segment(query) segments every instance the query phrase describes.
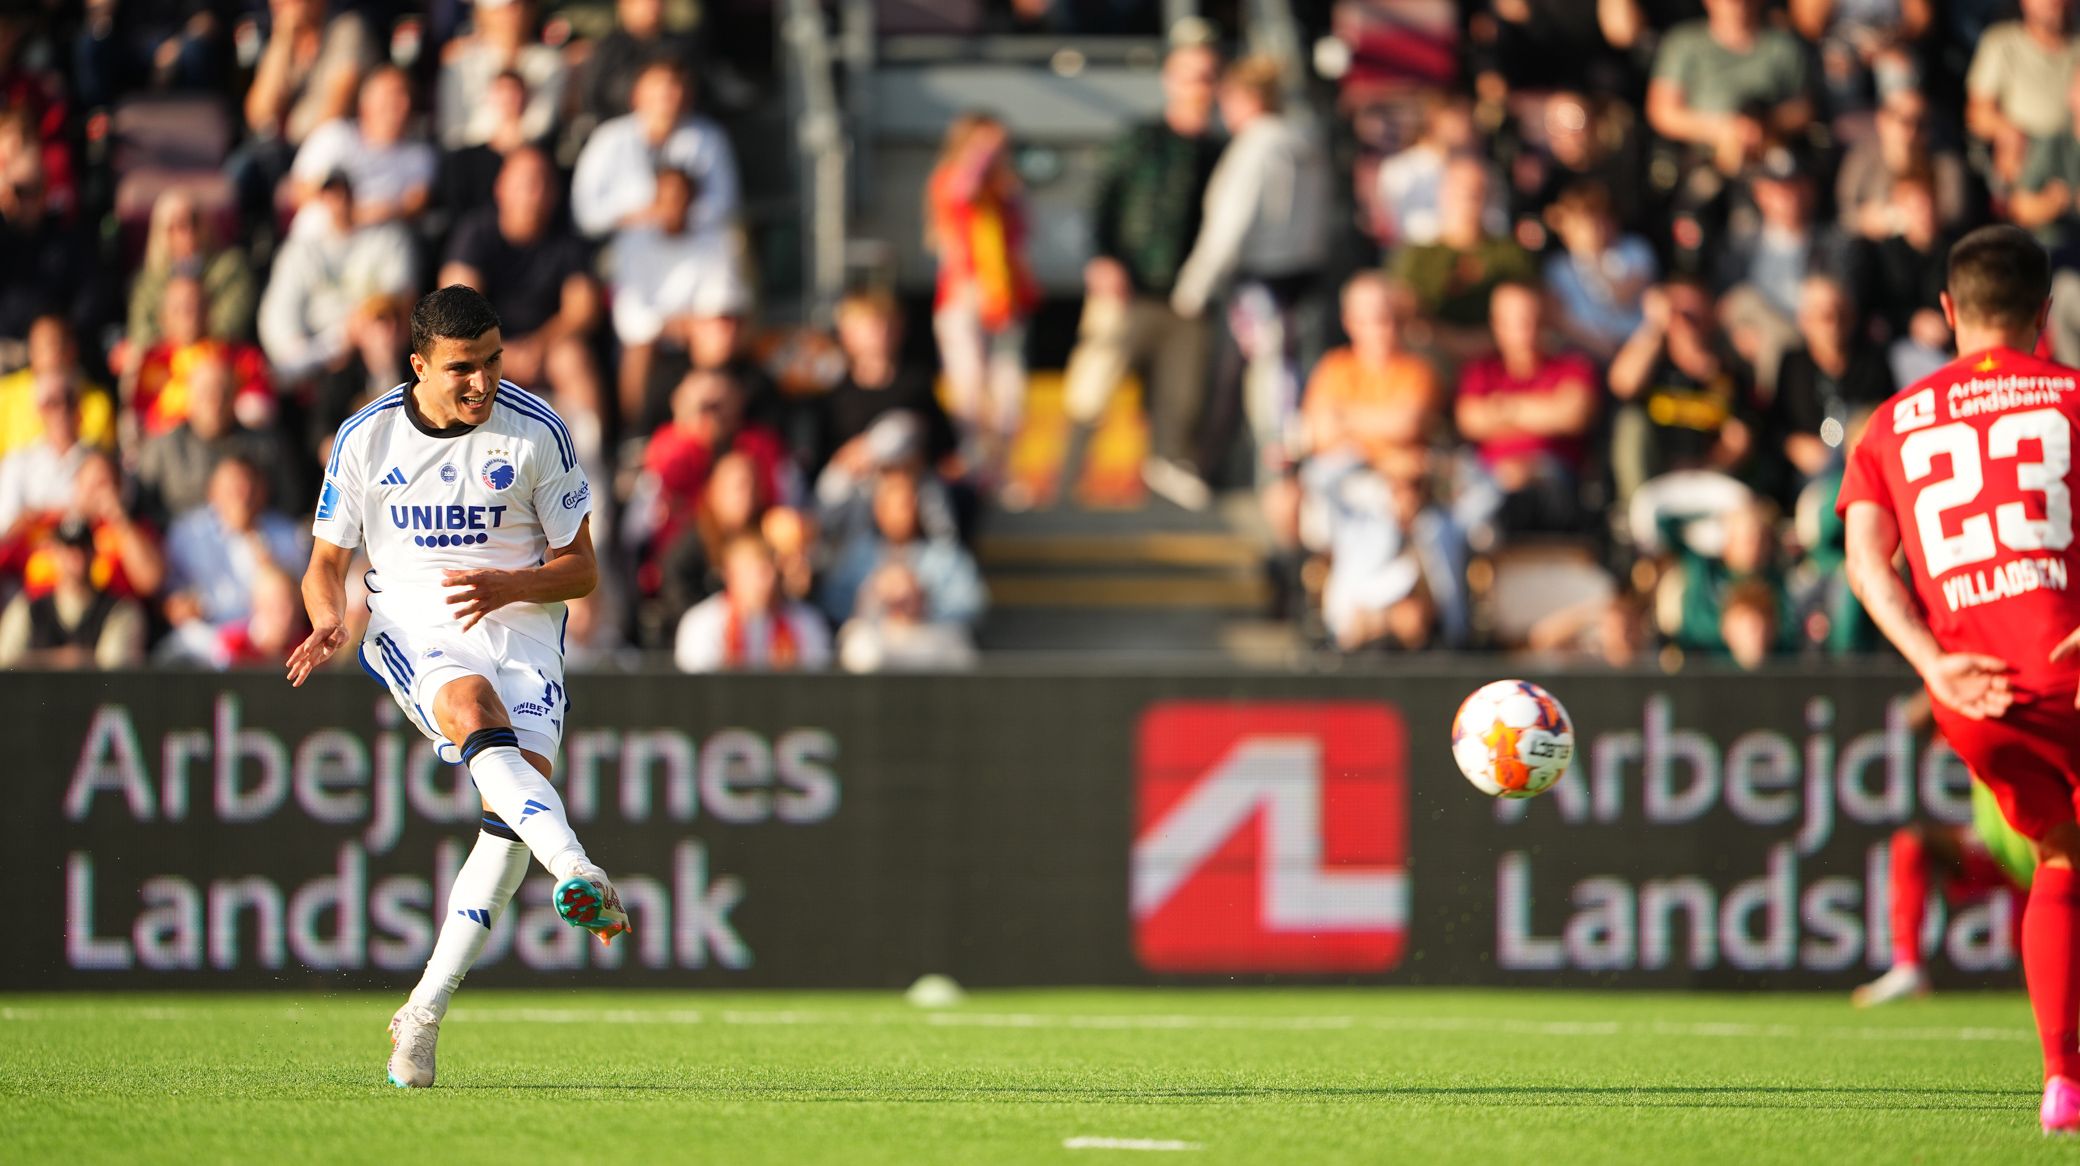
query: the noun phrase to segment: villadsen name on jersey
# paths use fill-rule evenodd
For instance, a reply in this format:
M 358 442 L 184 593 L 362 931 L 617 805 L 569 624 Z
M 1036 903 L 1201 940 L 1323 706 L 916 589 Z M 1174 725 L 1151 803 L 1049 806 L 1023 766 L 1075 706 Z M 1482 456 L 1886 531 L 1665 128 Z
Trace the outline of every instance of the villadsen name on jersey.
M 488 422 L 457 434 L 426 430 L 404 405 L 409 385 L 388 392 L 348 419 L 339 429 L 322 488 L 312 533 L 340 547 L 365 546 L 372 569 L 368 577 L 371 609 L 401 628 L 459 628 L 441 581 L 444 570 L 525 569 L 544 563 L 549 550 L 570 545 L 590 511 L 590 490 L 568 430 L 545 402 L 510 382 L 501 381 Z M 509 604 L 484 618 L 546 645 L 560 645 L 563 604 Z

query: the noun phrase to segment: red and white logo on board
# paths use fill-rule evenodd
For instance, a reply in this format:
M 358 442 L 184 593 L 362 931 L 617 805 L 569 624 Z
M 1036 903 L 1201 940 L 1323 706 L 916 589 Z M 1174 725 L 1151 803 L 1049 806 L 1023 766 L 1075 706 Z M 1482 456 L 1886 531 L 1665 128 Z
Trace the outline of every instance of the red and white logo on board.
M 1408 918 L 1406 728 L 1393 708 L 1374 702 L 1262 702 L 1174 701 L 1155 705 L 1142 717 L 1138 742 L 1136 834 L 1131 863 L 1131 906 L 1137 959 L 1149 971 L 1172 973 L 1343 973 L 1387 971 L 1402 959 Z

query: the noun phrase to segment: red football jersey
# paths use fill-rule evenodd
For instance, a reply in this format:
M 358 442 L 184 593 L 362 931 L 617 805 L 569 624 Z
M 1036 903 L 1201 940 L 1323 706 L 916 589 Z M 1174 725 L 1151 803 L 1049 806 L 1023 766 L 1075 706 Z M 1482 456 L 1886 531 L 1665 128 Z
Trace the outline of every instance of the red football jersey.
M 1866 500 L 1889 508 L 1899 524 L 1915 588 L 1929 626 L 1944 650 L 1985 653 L 2009 662 L 2018 694 L 2063 693 L 2069 701 L 2080 678 L 2080 663 L 2048 661 L 2050 649 L 2080 624 L 2080 550 L 2073 545 L 2074 429 L 2080 421 L 2080 373 L 2044 359 L 2000 347 L 1960 358 L 1881 405 L 1849 460 L 1836 508 Z

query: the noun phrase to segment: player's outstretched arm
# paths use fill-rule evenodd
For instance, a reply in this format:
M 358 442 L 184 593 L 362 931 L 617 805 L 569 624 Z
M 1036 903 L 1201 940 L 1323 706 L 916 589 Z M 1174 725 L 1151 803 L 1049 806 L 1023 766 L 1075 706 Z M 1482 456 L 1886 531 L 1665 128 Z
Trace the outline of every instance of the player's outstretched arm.
M 312 632 L 289 656 L 286 673 L 292 685 L 300 687 L 313 671 L 328 661 L 345 641 L 345 579 L 354 552 L 319 538 L 314 540 L 311 558 L 302 583 L 302 593 Z
M 513 603 L 554 603 L 588 596 L 597 584 L 598 570 L 587 517 L 583 519 L 573 540 L 562 548 L 552 548 L 541 566 L 516 570 L 443 571 L 443 586 L 450 588 L 448 602 L 457 618 L 463 619 L 463 631 L 474 627 L 486 614 Z
M 1877 625 L 1919 673 L 1934 699 L 1974 720 L 2001 716 L 2012 701 L 2008 678 L 2009 664 L 1995 657 L 1969 653 L 1945 653 L 1936 640 L 1893 562 L 1900 546 L 1900 530 L 1893 514 L 1878 503 L 1859 501 L 1850 505 L 1846 518 L 1846 575 L 1852 590 Z

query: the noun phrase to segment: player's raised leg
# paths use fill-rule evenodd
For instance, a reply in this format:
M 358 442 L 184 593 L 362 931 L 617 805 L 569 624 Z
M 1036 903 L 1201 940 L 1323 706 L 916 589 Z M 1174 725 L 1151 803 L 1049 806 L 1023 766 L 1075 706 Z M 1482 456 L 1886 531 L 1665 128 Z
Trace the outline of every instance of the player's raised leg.
M 590 860 L 568 822 L 562 799 L 548 779 L 550 759 L 522 751 L 504 704 L 488 679 L 470 674 L 442 685 L 434 700 L 434 718 L 449 741 L 459 742 L 463 760 L 485 802 L 510 826 L 535 857 L 558 881 L 553 903 L 564 919 L 593 933 L 603 944 L 629 930 L 627 917 L 605 872 Z

